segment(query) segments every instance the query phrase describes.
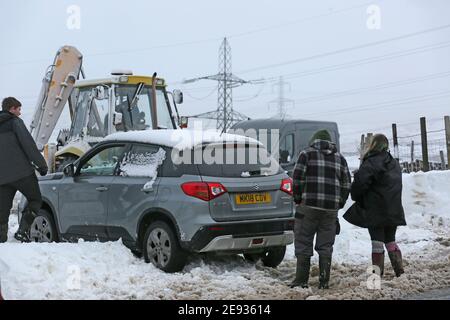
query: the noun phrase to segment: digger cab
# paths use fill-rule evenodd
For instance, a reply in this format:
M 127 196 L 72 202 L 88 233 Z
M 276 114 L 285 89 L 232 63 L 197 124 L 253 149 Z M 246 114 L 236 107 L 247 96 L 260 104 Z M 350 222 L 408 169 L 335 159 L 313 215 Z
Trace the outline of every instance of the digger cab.
M 138 76 L 133 75 L 129 72 L 115 72 L 110 78 L 91 80 L 81 80 L 76 83 L 71 99 L 73 108 L 71 112 L 72 124 L 69 135 L 72 139 L 78 137 L 102 138 L 117 131 L 126 131 L 152 129 L 178 129 L 177 116 L 172 110 L 164 79 L 155 78 L 155 100 L 152 96 L 152 77 Z M 157 113 L 157 128 L 154 128 L 152 118 Z M 157 112 L 152 111 L 153 107 Z

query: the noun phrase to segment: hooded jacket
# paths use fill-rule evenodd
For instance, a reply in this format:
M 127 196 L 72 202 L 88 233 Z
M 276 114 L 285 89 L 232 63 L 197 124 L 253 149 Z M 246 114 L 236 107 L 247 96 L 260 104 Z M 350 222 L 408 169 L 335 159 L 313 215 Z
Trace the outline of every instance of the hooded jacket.
M 350 189 L 351 178 L 347 163 L 345 159 L 337 150 L 335 145 L 329 141 L 316 139 L 311 142 L 310 147 L 301 152 L 294 169 L 293 176 L 294 188 L 293 186 L 294 200 L 296 203 L 323 210 L 337 210 L 343 207 L 348 197 Z
M 48 171 L 47 165 L 45 160 L 39 151 L 31 135 L 22 120 L 9 112 L 4 111 L 0 111 L 0 185 L 8 184 L 34 174 L 35 168 L 41 171 Z
M 366 156 L 358 171 L 354 176 L 354 181 L 351 187 L 351 195 L 353 200 L 358 204 L 357 211 L 362 211 L 353 214 L 359 215 L 363 220 L 364 227 L 377 227 L 406 225 L 404 210 L 402 204 L 402 172 L 397 160 L 396 160 L 386 151 L 381 151 Z

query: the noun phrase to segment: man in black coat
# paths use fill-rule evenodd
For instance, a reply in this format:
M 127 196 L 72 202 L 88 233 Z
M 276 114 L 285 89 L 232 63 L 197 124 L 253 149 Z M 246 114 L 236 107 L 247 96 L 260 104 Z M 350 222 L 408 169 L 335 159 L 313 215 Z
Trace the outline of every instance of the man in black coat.
M 352 198 L 356 203 L 344 216 L 349 222 L 367 228 L 370 234 L 372 242 L 372 264 L 380 269 L 380 275 L 383 275 L 384 267 L 384 246 L 386 247 L 390 260 L 397 277 L 404 273 L 401 252 L 395 240 L 396 231 L 398 226 L 406 225 L 404 210 L 402 204 L 402 172 L 400 167 L 398 161 L 394 159 L 388 151 L 388 139 L 383 135 L 379 134 L 374 136 L 361 164 L 360 168 L 354 176 L 354 181 L 351 187 L 351 194 Z M 354 222 L 359 219 L 358 223 Z
M 35 174 L 36 168 L 42 176 L 47 174 L 48 168 L 45 160 L 39 151 L 31 135 L 27 129 L 24 123 L 19 117 L 21 114 L 21 103 L 16 99 L 12 97 L 8 97 L 3 100 L 2 105 L 2 111 L 0 111 L 0 144 L 1 148 L 0 153 L 0 243 L 7 241 L 8 223 L 10 213 L 15 195 L 19 190 L 27 199 L 29 205 L 25 210 L 20 223 L 19 229 L 15 236 L 19 241 L 29 241 L 27 231 L 34 218 L 34 214 L 41 208 L 42 200 L 37 178 Z

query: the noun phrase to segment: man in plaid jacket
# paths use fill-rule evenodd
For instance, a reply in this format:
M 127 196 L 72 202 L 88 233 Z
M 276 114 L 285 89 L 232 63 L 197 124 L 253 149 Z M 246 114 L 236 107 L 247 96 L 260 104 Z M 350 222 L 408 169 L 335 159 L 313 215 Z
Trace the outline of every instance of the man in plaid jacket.
M 319 253 L 319 288 L 327 290 L 330 274 L 332 253 L 335 237 L 338 232 L 337 212 L 344 206 L 349 194 L 351 183 L 351 177 L 346 160 L 337 150 L 335 145 L 331 141 L 331 137 L 328 131 L 320 130 L 314 134 L 310 142 L 310 147 L 301 152 L 293 172 L 294 192 L 294 200 L 296 204 L 295 239 L 295 252 L 297 259 L 296 279 L 291 283 L 291 287 L 300 286 L 304 288 L 308 287 L 310 260 L 313 255 L 313 241 L 316 234 L 315 250 Z

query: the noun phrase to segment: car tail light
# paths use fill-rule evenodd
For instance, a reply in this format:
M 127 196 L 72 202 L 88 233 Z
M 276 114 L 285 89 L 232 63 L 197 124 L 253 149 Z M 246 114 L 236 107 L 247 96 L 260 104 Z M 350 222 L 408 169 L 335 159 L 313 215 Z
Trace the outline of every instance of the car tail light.
M 223 227 L 219 227 L 215 226 L 213 227 L 209 227 L 209 230 L 212 231 L 223 231 L 226 229 Z
M 219 183 L 209 182 L 189 182 L 181 184 L 181 187 L 184 193 L 187 195 L 195 197 L 205 201 L 209 201 L 220 196 L 221 195 L 227 192 L 227 191 L 223 185 Z
M 285 192 L 289 194 L 289 195 L 293 195 L 293 180 L 291 178 L 287 178 L 282 180 L 281 188 L 280 189 Z

